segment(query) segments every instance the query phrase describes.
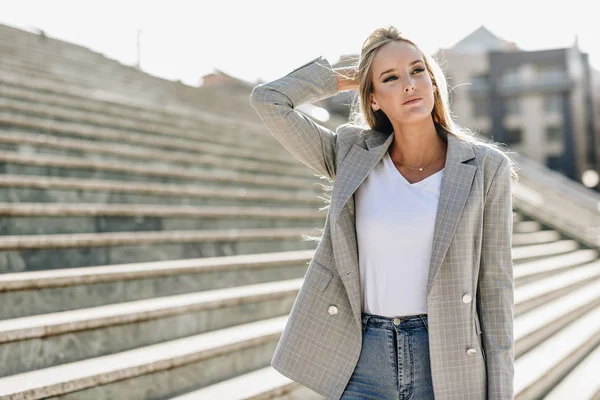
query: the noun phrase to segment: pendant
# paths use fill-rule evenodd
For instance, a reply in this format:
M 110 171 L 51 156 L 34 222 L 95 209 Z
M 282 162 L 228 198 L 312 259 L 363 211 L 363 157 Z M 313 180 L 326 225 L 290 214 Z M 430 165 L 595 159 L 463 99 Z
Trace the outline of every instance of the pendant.
M 419 171 L 422 171 L 423 169 L 424 168 L 419 168 Z

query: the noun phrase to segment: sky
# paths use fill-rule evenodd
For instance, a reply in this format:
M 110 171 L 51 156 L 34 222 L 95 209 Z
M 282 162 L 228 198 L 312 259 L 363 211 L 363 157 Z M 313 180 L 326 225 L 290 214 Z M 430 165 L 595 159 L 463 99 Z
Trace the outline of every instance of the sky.
M 572 46 L 577 35 L 580 49 L 589 54 L 592 67 L 600 71 L 600 24 L 589 0 L 575 0 L 555 2 L 532 0 L 505 0 L 494 2 L 459 0 L 400 1 L 304 0 L 295 2 L 282 0 L 195 1 L 113 0 L 93 1 L 41 0 L 0 0 L 0 23 L 29 30 L 42 29 L 48 36 L 82 45 L 128 65 L 136 65 L 138 58 L 138 31 L 141 70 L 171 80 L 179 79 L 188 85 L 198 85 L 203 75 L 219 70 L 252 83 L 272 80 L 321 55 L 334 64 L 343 54 L 358 54 L 363 41 L 370 32 L 378 27 L 392 25 L 419 44 L 426 53 L 432 54 L 441 48 L 449 48 L 482 25 L 500 38 L 514 42 L 523 50 L 539 50 Z

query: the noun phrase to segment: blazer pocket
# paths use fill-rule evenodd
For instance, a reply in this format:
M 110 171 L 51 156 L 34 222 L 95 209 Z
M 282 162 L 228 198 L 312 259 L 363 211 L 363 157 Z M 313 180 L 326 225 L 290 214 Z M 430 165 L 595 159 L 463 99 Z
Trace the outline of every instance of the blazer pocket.
M 480 335 L 481 335 L 482 332 L 480 324 L 479 317 L 477 312 L 475 312 L 474 317 L 475 326 L 477 334 Z
M 309 267 L 307 272 L 304 277 L 305 281 L 309 283 L 314 286 L 321 291 L 325 291 L 329 283 L 333 277 L 333 272 L 319 263 L 317 261 L 313 260 Z

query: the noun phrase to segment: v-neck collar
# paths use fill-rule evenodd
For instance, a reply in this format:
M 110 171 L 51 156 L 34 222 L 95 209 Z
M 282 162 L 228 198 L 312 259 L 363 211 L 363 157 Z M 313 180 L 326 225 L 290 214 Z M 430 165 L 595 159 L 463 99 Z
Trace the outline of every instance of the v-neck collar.
M 417 182 L 412 183 L 407 180 L 396 167 L 391 159 L 387 151 L 384 156 L 384 161 L 387 165 L 387 167 L 391 169 L 393 175 L 399 177 L 397 178 L 406 185 L 410 187 L 416 187 L 423 186 L 427 184 L 432 180 L 443 172 L 445 168 L 444 168 L 425 178 Z

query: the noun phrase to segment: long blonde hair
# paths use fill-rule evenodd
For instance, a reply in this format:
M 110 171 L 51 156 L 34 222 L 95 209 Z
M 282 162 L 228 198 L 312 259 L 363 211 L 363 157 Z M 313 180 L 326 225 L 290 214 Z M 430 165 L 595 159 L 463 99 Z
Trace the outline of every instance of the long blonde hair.
M 382 110 L 374 111 L 370 105 L 370 96 L 373 90 L 372 65 L 375 55 L 382 46 L 393 41 L 403 41 L 409 43 L 417 49 L 423 58 L 425 66 L 433 85 L 438 88 L 434 93 L 434 105 L 431 115 L 437 131 L 442 133 L 442 139 L 447 142 L 447 135 L 452 134 L 461 139 L 473 143 L 495 148 L 506 154 L 509 154 L 501 148 L 499 143 L 490 142 L 477 136 L 468 129 L 458 126 L 454 119 L 449 106 L 449 91 L 446 77 L 439 64 L 435 58 L 424 53 L 414 42 L 403 36 L 397 28 L 392 25 L 376 29 L 367 37 L 362 46 L 360 57 L 356 66 L 359 80 L 358 100 L 353 103 L 351 109 L 350 122 L 356 125 L 361 125 L 385 133 L 391 133 L 393 129 L 391 122 Z M 518 180 L 516 164 L 509 156 L 511 166 L 511 172 L 513 179 Z
M 393 41 L 403 41 L 409 43 L 417 49 L 423 58 L 426 68 L 432 82 L 438 89 L 434 92 L 434 105 L 431 115 L 437 132 L 444 141 L 448 141 L 447 135 L 451 134 L 462 140 L 468 141 L 473 144 L 493 148 L 505 154 L 510 164 L 511 176 L 514 181 L 519 181 L 516 163 L 501 147 L 501 143 L 491 142 L 478 137 L 468 129 L 460 126 L 455 122 L 449 106 L 449 91 L 446 77 L 439 64 L 435 58 L 424 53 L 414 42 L 403 36 L 397 27 L 389 26 L 375 29 L 366 39 L 362 45 L 360 57 L 354 66 L 358 73 L 358 77 L 344 76 L 346 78 L 358 78 L 359 82 L 358 96 L 351 105 L 349 123 L 385 133 L 392 133 L 393 127 L 389 119 L 382 110 L 374 111 L 370 105 L 370 96 L 373 90 L 372 65 L 375 55 L 382 46 Z M 320 241 L 321 237 L 305 236 L 305 240 L 313 240 Z M 329 204 L 320 210 L 328 209 L 330 201 L 330 196 L 326 194 L 325 202 Z M 332 186 L 321 185 L 326 192 L 332 192 Z M 332 182 L 327 177 L 321 176 L 322 179 Z

